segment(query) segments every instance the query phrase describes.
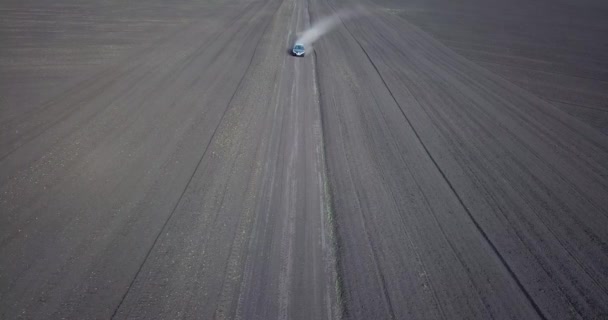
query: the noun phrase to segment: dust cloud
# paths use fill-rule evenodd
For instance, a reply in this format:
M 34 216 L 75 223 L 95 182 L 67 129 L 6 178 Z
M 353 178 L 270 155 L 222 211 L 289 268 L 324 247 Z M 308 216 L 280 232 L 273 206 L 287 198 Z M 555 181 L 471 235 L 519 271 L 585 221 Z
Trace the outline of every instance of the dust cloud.
M 296 42 L 304 45 L 307 49 L 312 48 L 312 44 L 316 41 L 321 37 L 329 32 L 333 29 L 344 20 L 353 18 L 357 16 L 362 14 L 362 8 L 356 8 L 358 9 L 342 10 L 330 16 L 325 17 L 314 23 L 311 27 L 300 34 Z

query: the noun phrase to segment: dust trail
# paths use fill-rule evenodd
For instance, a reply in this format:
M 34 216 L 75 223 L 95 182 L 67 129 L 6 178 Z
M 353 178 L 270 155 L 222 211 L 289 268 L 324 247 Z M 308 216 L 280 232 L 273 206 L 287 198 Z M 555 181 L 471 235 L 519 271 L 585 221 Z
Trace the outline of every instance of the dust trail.
M 343 20 L 352 18 L 362 13 L 361 8 L 357 10 L 343 10 L 336 13 L 330 16 L 325 17 L 321 19 L 312 25 L 312 27 L 299 34 L 298 40 L 295 42 L 302 43 L 306 48 L 311 48 L 313 43 L 321 37 L 329 32 L 339 24 Z

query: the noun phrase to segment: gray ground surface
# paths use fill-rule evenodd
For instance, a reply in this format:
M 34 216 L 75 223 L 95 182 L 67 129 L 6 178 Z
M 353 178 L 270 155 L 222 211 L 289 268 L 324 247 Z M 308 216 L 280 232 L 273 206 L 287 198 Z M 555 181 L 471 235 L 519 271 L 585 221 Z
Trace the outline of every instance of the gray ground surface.
M 298 33 L 320 18 L 356 3 L 344 0 L 130 1 L 5 1 L 0 7 L 0 266 L 0 319 L 180 318 L 301 319 L 349 318 L 356 319 L 576 319 L 608 318 L 608 144 L 605 103 L 607 94 L 606 7 L 601 1 L 572 4 L 535 1 L 530 5 L 494 1 L 492 5 L 453 5 L 450 1 L 365 2 L 368 14 L 340 23 L 336 30 L 320 40 L 304 59 L 286 54 Z
M 586 122 L 608 134 L 608 36 L 608 2 L 593 0 L 570 1 L 566 0 L 537 0 L 533 1 L 519 0 L 504 1 L 500 0 L 476 0 L 458 1 L 436 0 L 417 0 L 407 1 L 379 0 L 390 13 L 396 14 L 417 25 L 457 53 Z

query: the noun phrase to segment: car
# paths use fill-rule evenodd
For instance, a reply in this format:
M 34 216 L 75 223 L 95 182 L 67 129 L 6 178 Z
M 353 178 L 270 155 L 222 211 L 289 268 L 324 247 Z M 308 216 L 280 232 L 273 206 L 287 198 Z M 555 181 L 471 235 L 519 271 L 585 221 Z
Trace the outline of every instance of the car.
M 293 55 L 299 57 L 303 57 L 305 54 L 305 48 L 303 44 L 301 43 L 295 43 L 294 47 L 293 45 L 292 53 Z

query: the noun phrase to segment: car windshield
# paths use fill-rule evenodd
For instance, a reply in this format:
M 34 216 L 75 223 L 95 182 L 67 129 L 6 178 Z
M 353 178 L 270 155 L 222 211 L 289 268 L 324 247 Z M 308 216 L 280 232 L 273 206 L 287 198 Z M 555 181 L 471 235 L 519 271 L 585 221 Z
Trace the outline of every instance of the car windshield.
M 295 44 L 294 49 L 299 50 L 304 50 L 304 47 L 301 45 L 296 45 Z

